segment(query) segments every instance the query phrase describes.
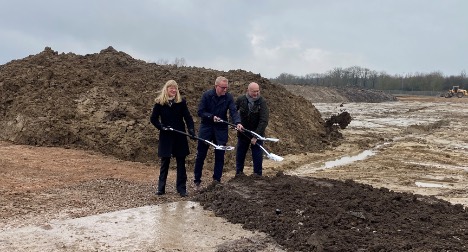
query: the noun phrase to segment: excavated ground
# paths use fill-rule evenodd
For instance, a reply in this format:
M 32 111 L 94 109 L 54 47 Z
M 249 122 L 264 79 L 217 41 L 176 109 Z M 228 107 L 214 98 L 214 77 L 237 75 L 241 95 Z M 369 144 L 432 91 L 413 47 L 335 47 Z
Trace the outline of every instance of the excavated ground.
M 392 96 L 378 97 L 368 91 L 368 103 L 350 103 L 352 97 L 332 103 L 320 103 L 323 95 L 297 91 L 289 92 L 281 85 L 271 83 L 258 75 L 239 70 L 225 73 L 207 69 L 161 66 L 138 61 L 121 52 L 109 48 L 93 55 L 58 54 L 50 49 L 24 59 L 13 61 L 0 67 L 1 113 L 0 172 L 0 249 L 8 251 L 45 251 L 41 242 L 29 242 L 16 237 L 28 237 L 24 228 L 33 226 L 45 233 L 58 229 L 55 220 L 76 220 L 97 215 L 175 202 L 198 202 L 205 208 L 233 223 L 240 223 L 245 230 L 260 231 L 268 236 L 263 238 L 231 235 L 228 228 L 214 231 L 222 238 L 235 240 L 203 249 L 208 251 L 467 251 L 468 240 L 467 187 L 468 138 L 459 134 L 467 122 L 466 99 L 420 98 L 401 97 L 397 102 Z M 247 176 L 233 177 L 233 153 L 228 154 L 224 182 L 215 186 L 203 183 L 204 191 L 196 193 L 189 187 L 189 198 L 182 199 L 175 193 L 173 169 L 169 174 L 168 194 L 162 197 L 153 196 L 158 171 L 156 157 L 157 133 L 147 121 L 156 90 L 168 79 L 176 79 L 187 97 L 195 118 L 195 106 L 202 91 L 208 89 L 217 75 L 226 75 L 231 81 L 232 93 L 241 94 L 249 81 L 258 81 L 271 107 L 271 121 L 267 134 L 281 139 L 279 143 L 269 143 L 265 146 L 272 152 L 285 158 L 281 163 L 265 159 L 265 177 L 251 177 L 250 159 L 246 170 Z M 61 244 L 54 244 L 54 251 L 113 251 L 121 249 L 140 251 L 193 251 L 182 244 L 192 244 L 192 230 L 181 234 L 185 242 L 164 243 L 161 247 L 137 239 L 150 231 L 144 229 L 132 239 L 126 240 L 128 247 L 119 247 L 86 233 L 84 227 L 74 230 L 84 236 L 75 242 L 65 237 Z M 331 131 L 325 127 L 331 118 L 347 111 L 353 119 L 344 130 L 335 122 Z M 327 166 L 327 162 L 349 156 L 353 157 L 370 150 L 368 157 L 343 165 Z M 194 143 L 190 142 L 192 151 L 187 160 L 190 181 L 194 156 Z M 211 178 L 211 160 L 207 160 L 204 178 Z M 175 215 L 180 218 L 197 207 L 193 206 Z

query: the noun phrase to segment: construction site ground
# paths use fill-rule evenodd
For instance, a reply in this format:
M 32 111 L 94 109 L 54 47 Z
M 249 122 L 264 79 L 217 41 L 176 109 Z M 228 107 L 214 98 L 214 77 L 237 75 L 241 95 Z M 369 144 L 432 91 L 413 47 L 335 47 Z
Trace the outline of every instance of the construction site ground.
M 398 101 L 377 103 L 315 103 L 312 95 L 306 96 L 321 113 L 323 118 L 345 111 L 349 112 L 353 119 L 350 125 L 339 131 L 344 135 L 341 143 L 318 152 L 295 152 L 284 155 L 282 163 L 264 159 L 264 177 L 253 177 L 251 163 L 246 164 L 246 176 L 234 177 L 232 166 L 226 172 L 220 185 L 211 186 L 212 163 L 205 164 L 202 192 L 195 192 L 191 184 L 193 168 L 188 166 L 189 197 L 181 198 L 175 191 L 175 169 L 169 172 L 167 195 L 154 196 L 158 169 L 156 164 L 124 161 L 95 152 L 59 147 L 40 147 L 0 142 L 0 251 L 464 251 L 468 250 L 468 214 L 465 209 L 468 204 L 468 136 L 465 131 L 468 120 L 468 98 L 410 97 L 398 97 Z M 193 152 L 188 159 L 196 157 Z

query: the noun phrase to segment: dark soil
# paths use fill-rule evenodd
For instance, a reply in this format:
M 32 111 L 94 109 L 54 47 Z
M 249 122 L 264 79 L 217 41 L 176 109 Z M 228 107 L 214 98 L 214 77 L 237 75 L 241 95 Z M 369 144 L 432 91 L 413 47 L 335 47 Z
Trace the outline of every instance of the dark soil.
M 245 229 L 262 231 L 271 235 L 276 242 L 290 251 L 468 251 L 468 212 L 460 205 L 454 205 L 436 198 L 406 193 L 397 193 L 384 188 L 374 188 L 370 186 L 349 181 L 342 182 L 328 179 L 302 178 L 278 174 L 272 177 L 239 176 L 225 183 L 207 187 L 203 193 L 194 197 L 207 209 L 211 209 L 218 216 L 226 218 L 231 222 L 242 224 Z

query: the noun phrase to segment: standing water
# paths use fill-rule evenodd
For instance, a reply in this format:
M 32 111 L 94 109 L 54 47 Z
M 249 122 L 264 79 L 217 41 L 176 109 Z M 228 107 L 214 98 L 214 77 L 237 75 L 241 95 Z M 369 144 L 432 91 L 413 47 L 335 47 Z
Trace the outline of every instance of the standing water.
M 232 224 L 219 217 L 215 217 L 213 213 L 202 208 L 198 203 L 189 201 L 183 201 L 166 204 L 147 206 L 67 220 L 54 220 L 42 226 L 30 226 L 3 230 L 0 234 L 0 251 L 216 251 L 217 245 L 238 240 L 244 238 L 255 240 L 267 235 L 260 233 L 255 233 L 242 229 L 241 224 Z

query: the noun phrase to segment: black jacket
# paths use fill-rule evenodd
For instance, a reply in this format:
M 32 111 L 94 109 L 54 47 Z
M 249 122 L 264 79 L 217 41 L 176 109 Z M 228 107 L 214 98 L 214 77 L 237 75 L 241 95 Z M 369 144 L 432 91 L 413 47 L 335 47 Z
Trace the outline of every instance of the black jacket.
M 249 110 L 247 95 L 242 95 L 237 98 L 236 103 L 236 107 L 239 112 L 241 120 L 243 127 L 260 135 L 265 137 L 265 131 L 268 124 L 269 118 L 269 110 L 265 99 L 261 96 L 255 101 L 253 106 L 251 110 Z M 246 133 L 240 133 L 239 131 L 238 135 L 243 135 Z
M 186 131 L 185 124 L 187 128 L 193 130 L 194 128 L 194 121 L 188 109 L 185 98 L 179 103 L 173 103 L 170 107 L 167 103 L 166 105 L 155 104 L 150 118 L 151 123 L 158 129 L 160 130 L 159 134 L 158 155 L 160 157 L 182 156 L 186 156 L 190 153 L 187 138 L 187 136 L 177 132 L 161 130 L 163 126 L 168 127 L 184 132 Z

